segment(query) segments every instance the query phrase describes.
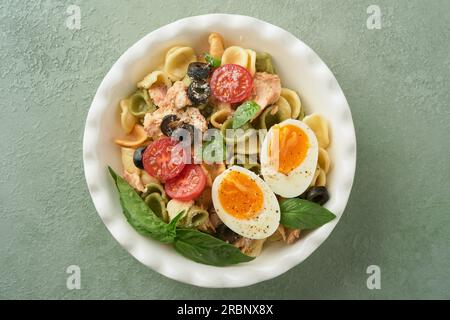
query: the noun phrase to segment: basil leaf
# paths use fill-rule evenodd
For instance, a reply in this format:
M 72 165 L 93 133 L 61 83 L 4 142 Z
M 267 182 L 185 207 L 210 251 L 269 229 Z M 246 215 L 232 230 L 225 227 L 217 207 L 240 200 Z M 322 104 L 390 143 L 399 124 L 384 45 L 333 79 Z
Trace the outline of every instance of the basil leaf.
M 169 225 L 172 229 L 175 233 L 176 232 L 176 228 L 179 221 L 184 215 L 184 213 L 187 211 L 185 210 L 184 210 L 180 212 L 170 221 Z
M 284 200 L 280 205 L 281 215 L 281 224 L 289 228 L 296 229 L 313 229 L 322 226 L 337 217 L 331 212 L 325 208 L 313 202 L 306 200 L 295 198 Z
M 210 53 L 206 53 L 204 54 L 206 62 L 212 66 L 212 67 L 216 68 L 220 67 L 221 63 L 221 59 L 216 58 L 209 54 Z
M 173 245 L 177 252 L 190 259 L 197 262 L 209 265 L 218 266 L 223 266 L 246 262 L 253 260 L 254 258 L 244 254 L 237 248 L 223 241 L 205 233 L 196 230 L 186 229 L 178 229 L 176 238 Z
M 238 107 L 233 115 L 233 119 L 232 128 L 236 129 L 241 127 L 248 122 L 253 119 L 253 117 L 257 114 L 260 109 L 260 107 L 256 102 L 252 101 L 247 101 Z
M 120 202 L 125 216 L 132 227 L 138 232 L 143 235 L 152 237 L 153 238 L 164 243 L 170 243 L 174 242 L 176 231 L 176 220 L 174 225 L 167 224 L 162 220 L 153 212 L 136 192 L 123 178 L 119 176 L 109 166 L 109 171 L 115 183 L 120 196 Z M 174 220 L 179 217 L 177 216 Z

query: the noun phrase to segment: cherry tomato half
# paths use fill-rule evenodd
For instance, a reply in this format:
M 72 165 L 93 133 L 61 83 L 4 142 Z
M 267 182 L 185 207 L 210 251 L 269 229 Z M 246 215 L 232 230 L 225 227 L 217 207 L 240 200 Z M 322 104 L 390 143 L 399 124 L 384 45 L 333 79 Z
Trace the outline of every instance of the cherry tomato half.
M 201 194 L 205 187 L 206 183 L 206 176 L 203 170 L 199 165 L 191 164 L 187 164 L 182 171 L 177 177 L 166 182 L 165 186 L 165 190 L 168 196 L 175 199 L 182 201 L 187 201 L 196 199 Z
M 253 79 L 248 70 L 241 66 L 233 64 L 225 64 L 215 70 L 211 78 L 210 85 L 213 95 L 220 101 L 228 103 L 235 103 L 243 101 L 251 95 L 253 87 Z
M 185 166 L 186 161 L 185 152 L 183 148 L 179 142 L 168 137 L 162 137 L 151 144 L 147 147 L 143 155 L 142 162 L 143 162 L 144 170 L 150 175 L 157 178 L 161 181 L 164 182 L 179 175 Z

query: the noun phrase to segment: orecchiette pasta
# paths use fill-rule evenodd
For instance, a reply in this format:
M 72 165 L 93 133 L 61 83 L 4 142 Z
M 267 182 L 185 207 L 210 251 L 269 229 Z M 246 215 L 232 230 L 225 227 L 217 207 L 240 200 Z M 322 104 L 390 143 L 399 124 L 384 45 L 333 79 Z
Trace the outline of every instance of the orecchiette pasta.
M 170 49 L 166 55 L 164 70 L 167 74 L 170 80 L 174 81 L 178 81 L 182 79 L 186 76 L 188 67 L 190 63 L 198 61 L 194 50 L 190 47 L 175 47 Z
M 213 57 L 217 58 L 221 58 L 224 52 L 224 43 L 223 39 L 221 35 L 217 33 L 211 33 L 209 36 L 208 40 L 210 47 L 209 52 Z
M 289 104 L 291 108 L 291 118 L 296 119 L 299 117 L 301 110 L 301 103 L 300 99 L 298 95 L 295 91 L 285 88 L 282 88 L 281 93 L 281 97 L 283 97 Z
M 209 215 L 208 211 L 199 207 L 195 205 L 190 208 L 185 216 L 181 219 L 180 224 L 182 226 L 190 228 L 192 227 L 196 227 L 202 224 L 208 219 Z
M 278 101 L 273 105 L 264 109 L 263 113 L 259 117 L 258 122 L 259 128 L 264 129 L 270 129 L 274 124 L 279 123 L 290 118 L 292 113 L 291 107 L 285 98 L 280 97 Z
M 123 130 L 126 134 L 129 134 L 133 129 L 137 122 L 137 118 L 130 113 L 129 108 L 129 103 L 128 99 L 125 99 L 120 101 L 121 115 L 120 119 L 121 121 L 121 126 Z
M 266 72 L 271 74 L 275 74 L 276 72 L 274 67 L 272 63 L 272 59 L 270 55 L 270 54 L 263 52 L 258 52 L 256 55 L 255 63 L 256 71 L 259 72 Z
M 216 112 L 214 112 L 211 116 L 210 121 L 213 126 L 218 129 L 221 129 L 222 125 L 226 122 L 231 115 L 231 112 L 228 110 L 223 109 L 225 110 L 220 110 Z
M 329 171 L 330 165 L 330 159 L 328 153 L 325 149 L 321 148 L 319 148 L 318 157 L 318 165 L 325 173 L 326 175 Z
M 194 206 L 194 201 L 181 201 L 173 199 L 168 202 L 167 207 L 168 216 L 170 221 L 176 217 L 180 213 L 182 213 L 182 216 L 178 223 L 179 226 L 186 227 L 196 227 L 200 225 L 207 219 L 209 215 L 207 211 L 195 205 Z
M 133 128 L 129 135 L 126 138 L 122 139 L 117 139 L 116 138 L 115 143 L 123 147 L 127 147 L 134 148 L 138 147 L 144 144 L 148 138 L 147 134 L 142 126 L 135 124 Z
M 128 100 L 127 98 L 128 104 L 128 106 L 130 113 L 139 118 L 143 118 L 147 112 L 153 112 L 156 108 L 149 96 L 148 91 L 144 89 L 145 90 L 139 90 L 132 95 Z
M 169 218 L 167 211 L 166 206 L 168 200 L 162 185 L 156 182 L 150 182 L 146 184 L 144 183 L 145 179 L 141 176 L 141 180 L 145 185 L 145 190 L 141 196 L 147 204 L 157 216 L 159 216 L 163 221 L 168 222 Z
M 145 202 L 155 214 L 163 220 L 163 221 L 168 222 L 168 216 L 165 202 L 161 195 L 155 192 L 145 196 L 144 200 Z
M 315 174 L 310 186 L 325 186 L 326 184 L 326 173 L 319 167 L 317 167 L 316 170 Z
M 313 131 L 317 138 L 320 147 L 323 148 L 327 148 L 329 144 L 329 139 L 328 126 L 327 122 L 325 118 L 318 114 L 312 114 L 310 115 L 305 117 L 303 120 Z
M 250 72 L 252 76 L 254 76 L 256 72 L 256 52 L 250 49 L 246 49 L 246 51 L 248 55 L 248 59 L 246 69 Z
M 150 194 L 155 193 L 159 194 L 163 200 L 167 202 L 167 197 L 163 186 L 158 182 L 152 182 L 145 184 L 145 186 L 146 189 L 142 196 L 145 197 Z
M 222 65 L 227 64 L 236 64 L 241 66 L 245 68 L 247 68 L 248 64 L 249 55 L 247 51 L 244 49 L 238 46 L 231 46 L 226 49 L 223 54 L 222 59 Z
M 135 173 L 140 174 L 141 170 L 134 165 L 133 158 L 134 153 L 135 149 L 122 147 L 121 150 L 121 154 L 122 162 L 124 170 L 130 173 Z
M 156 71 L 153 71 L 142 80 L 137 85 L 138 88 L 147 89 L 151 88 L 154 85 L 164 85 L 168 87 L 170 87 L 172 84 L 169 78 L 165 72 L 160 70 Z
M 152 183 L 156 184 L 160 184 L 160 182 L 156 178 L 149 175 L 145 170 L 141 170 L 141 177 L 142 183 L 146 186 Z

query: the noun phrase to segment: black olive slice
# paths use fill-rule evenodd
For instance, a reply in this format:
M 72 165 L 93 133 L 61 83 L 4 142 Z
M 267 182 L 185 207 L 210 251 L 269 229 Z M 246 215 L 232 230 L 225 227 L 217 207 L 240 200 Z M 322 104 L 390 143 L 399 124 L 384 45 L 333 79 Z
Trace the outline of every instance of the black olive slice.
M 194 62 L 189 64 L 187 72 L 188 75 L 191 79 L 199 81 L 203 81 L 207 80 L 210 75 L 212 70 L 211 66 L 207 63 L 198 62 Z
M 325 204 L 329 199 L 329 194 L 326 187 L 322 186 L 318 187 L 313 187 L 308 190 L 306 196 L 306 200 L 308 200 L 317 203 L 321 205 Z
M 206 103 L 211 94 L 211 90 L 209 84 L 206 82 L 193 81 L 189 86 L 188 89 L 188 96 L 192 103 L 197 106 Z
M 170 137 L 171 136 L 172 136 L 174 130 L 178 127 L 178 123 L 179 119 L 176 115 L 170 114 L 165 116 L 164 116 L 160 125 L 161 132 L 166 136 Z
M 142 169 L 144 169 L 142 160 L 143 154 L 146 148 L 147 147 L 141 147 L 136 149 L 133 155 L 133 162 L 136 167 Z

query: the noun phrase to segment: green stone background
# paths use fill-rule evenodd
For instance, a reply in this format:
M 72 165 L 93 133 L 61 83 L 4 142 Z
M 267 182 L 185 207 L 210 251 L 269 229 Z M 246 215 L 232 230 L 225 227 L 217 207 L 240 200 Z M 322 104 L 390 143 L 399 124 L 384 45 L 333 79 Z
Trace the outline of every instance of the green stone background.
M 0 85 L 2 93 L 0 119 L 0 195 L 0 298 L 144 298 L 235 299 L 292 298 L 348 298 L 369 299 L 392 298 L 450 298 L 450 202 L 449 93 L 450 69 L 450 2 L 446 0 L 420 1 L 316 1 L 151 1 L 147 0 L 131 1 L 4 1 L 0 3 Z M 327 241 L 306 261 L 278 278 L 246 288 L 234 289 L 202 289 L 170 280 L 145 267 L 131 257 L 111 236 L 96 213 L 85 183 L 82 164 L 82 139 L 85 119 L 92 99 L 101 80 L 114 62 L 128 47 L 153 29 L 183 17 L 214 12 L 233 13 L 254 16 L 285 28 L 311 46 L 331 68 L 347 96 L 352 112 L 358 140 L 358 161 L 354 187 L 345 215 Z M 81 31 L 71 31 L 65 27 L 66 9 L 71 3 L 81 6 Z M 72 264 L 81 266 L 82 290 L 66 290 L 66 267 Z M 366 29 L 367 7 L 371 4 L 379 5 L 383 13 L 382 30 Z M 366 267 L 372 264 L 380 265 L 382 274 L 381 290 L 368 290 L 366 286 Z

